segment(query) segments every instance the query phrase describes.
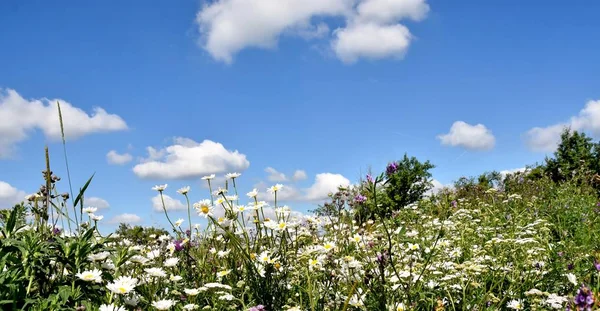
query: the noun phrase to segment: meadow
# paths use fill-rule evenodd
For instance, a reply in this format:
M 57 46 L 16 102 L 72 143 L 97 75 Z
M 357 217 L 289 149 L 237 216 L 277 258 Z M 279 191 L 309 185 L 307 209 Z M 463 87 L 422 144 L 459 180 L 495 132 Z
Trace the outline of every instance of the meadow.
M 91 178 L 74 198 L 59 191 L 62 181 L 46 166 L 40 191 L 12 209 L 3 211 L 0 226 L 0 302 L 3 310 L 285 310 L 289 311 L 354 310 L 593 310 L 598 308 L 597 296 L 600 289 L 600 210 L 597 191 L 588 174 L 582 170 L 569 174 L 572 178 L 556 181 L 542 173 L 539 167 L 503 176 L 491 174 L 458 180 L 454 187 L 429 195 L 424 195 L 429 188 L 419 168 L 427 170 L 428 166 L 406 159 L 389 163 L 384 173 L 367 176 L 357 184 L 332 193 L 329 201 L 311 214 L 298 213 L 276 201 L 280 184 L 266 189 L 242 189 L 243 177 L 237 173 L 228 174 L 225 185 L 212 185 L 214 174 L 203 177 L 210 190 L 183 188 L 176 191 L 188 204 L 188 219 L 171 219 L 166 207 L 163 214 L 172 227 L 133 234 L 124 227 L 116 233 L 102 235 L 97 228 L 103 222 L 96 209 L 85 205 L 85 191 L 94 184 Z M 187 194 L 192 191 L 205 191 L 206 199 L 191 203 Z M 152 188 L 161 195 L 176 192 L 165 184 Z M 266 192 L 273 197 L 272 204 L 257 199 L 258 192 Z M 191 225 L 205 218 L 207 226 Z

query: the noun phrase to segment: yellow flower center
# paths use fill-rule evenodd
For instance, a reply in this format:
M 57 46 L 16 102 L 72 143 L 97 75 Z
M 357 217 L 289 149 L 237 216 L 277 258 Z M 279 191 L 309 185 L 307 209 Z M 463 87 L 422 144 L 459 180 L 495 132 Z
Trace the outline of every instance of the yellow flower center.
M 201 208 L 201 212 L 204 214 L 208 214 L 209 210 L 208 206 L 202 206 Z

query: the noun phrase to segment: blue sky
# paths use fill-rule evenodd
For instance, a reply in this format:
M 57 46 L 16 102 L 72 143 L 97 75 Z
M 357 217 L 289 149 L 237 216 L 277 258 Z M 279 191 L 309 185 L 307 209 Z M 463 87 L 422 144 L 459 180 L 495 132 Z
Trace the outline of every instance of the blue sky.
M 95 172 L 89 193 L 98 205 L 110 205 L 100 211 L 109 227 L 114 216 L 135 213 L 143 225 L 164 224 L 161 214 L 153 211 L 151 186 L 168 182 L 167 194 L 177 200 L 183 199 L 174 190 L 190 184 L 192 201 L 208 198 L 199 177 L 213 170 L 219 177 L 232 170 L 243 173 L 239 180 L 242 194 L 257 186 L 261 192 L 274 183 L 286 184 L 288 205 L 302 211 L 312 208 L 336 182 L 354 182 L 371 167 L 377 171 L 405 153 L 435 163 L 434 179 L 445 185 L 464 175 L 475 175 L 484 171 L 517 169 L 541 160 L 554 149 L 558 131 L 566 124 L 597 137 L 600 132 L 599 21 L 599 1 L 559 1 L 289 0 L 285 6 L 274 0 L 161 1 L 71 2 L 57 6 L 45 1 L 8 1 L 0 2 L 0 124 L 0 204 L 7 206 L 39 187 L 45 143 L 50 147 L 53 170 L 63 178 L 60 189 L 68 190 L 63 155 L 54 116 L 56 98 L 65 110 L 69 164 L 75 189 Z M 109 163 L 107 154 L 112 150 L 120 156 L 120 164 Z M 152 158 L 147 148 L 157 151 Z

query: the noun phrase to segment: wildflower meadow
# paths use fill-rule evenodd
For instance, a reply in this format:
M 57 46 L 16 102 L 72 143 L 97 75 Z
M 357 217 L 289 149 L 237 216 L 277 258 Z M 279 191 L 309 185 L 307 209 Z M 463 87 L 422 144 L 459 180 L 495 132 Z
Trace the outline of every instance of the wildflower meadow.
M 163 203 L 163 212 L 171 227 L 134 235 L 125 226 L 115 233 L 101 234 L 98 229 L 104 220 L 95 207 L 85 205 L 85 191 L 94 184 L 91 177 L 75 197 L 60 191 L 62 180 L 51 171 L 47 148 L 41 189 L 10 210 L 3 210 L 0 228 L 0 303 L 4 310 L 282 310 L 292 311 L 353 310 L 592 310 L 597 308 L 600 285 L 600 205 L 593 175 L 582 164 L 584 158 L 574 157 L 568 146 L 581 144 L 591 153 L 594 147 L 585 136 L 565 131 L 556 158 L 548 159 L 546 164 L 504 176 L 492 173 L 457 181 L 454 187 L 429 194 L 428 170 L 434 165 L 409 158 L 389 163 L 384 173 L 367 176 L 357 184 L 339 188 L 324 205 L 307 214 L 278 203 L 277 197 L 283 186 L 278 183 L 267 189 L 245 189 L 243 175 L 229 172 L 223 185 L 214 185 L 215 174 L 202 177 L 209 190 L 186 187 L 174 191 L 166 183 L 151 188 L 161 196 L 177 193 L 187 201 L 187 218 L 172 219 Z M 258 199 L 260 191 L 273 197 L 272 205 Z M 189 199 L 192 193 L 205 198 L 197 201 Z

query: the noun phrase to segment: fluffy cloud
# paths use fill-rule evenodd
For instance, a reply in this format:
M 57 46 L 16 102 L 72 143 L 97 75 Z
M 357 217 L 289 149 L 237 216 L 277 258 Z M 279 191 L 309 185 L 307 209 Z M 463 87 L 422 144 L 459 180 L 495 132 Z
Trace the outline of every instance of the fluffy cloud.
M 199 177 L 213 173 L 220 173 L 238 171 L 242 171 L 248 168 L 250 164 L 245 155 L 235 151 L 227 150 L 222 144 L 208 140 L 198 143 L 190 139 L 184 138 L 174 138 L 174 144 L 163 149 L 159 150 L 152 148 L 148 148 L 149 157 L 141 163 L 134 166 L 133 171 L 138 177 L 145 179 L 186 179 Z
M 128 153 L 120 154 L 115 151 L 115 150 L 111 150 L 107 153 L 106 158 L 108 163 L 111 164 L 117 165 L 121 165 L 125 164 L 129 162 L 133 159 L 132 155 Z
M 267 176 L 267 180 L 271 182 L 281 182 L 292 181 L 294 182 L 306 179 L 307 177 L 306 172 L 302 170 L 296 170 L 292 176 L 291 179 L 287 177 L 284 173 L 280 172 L 275 169 L 271 167 L 267 167 L 265 170 L 269 175 Z
M 559 144 L 561 132 L 566 128 L 579 131 L 591 131 L 593 135 L 598 136 L 600 135 L 600 100 L 591 100 L 586 103 L 585 107 L 581 110 L 577 116 L 570 117 L 570 121 L 544 127 L 535 127 L 526 132 L 524 136 L 526 144 L 531 151 L 548 152 L 553 152 Z
M 390 57 L 402 58 L 410 43 L 411 35 L 408 29 L 404 26 L 399 24 L 391 25 L 381 25 L 372 23 L 354 25 L 346 28 L 339 29 L 335 32 L 336 38 L 332 43 L 332 47 L 339 59 L 346 63 L 354 63 L 361 57 L 369 59 L 380 59 Z
M 417 21 L 419 21 L 425 18 L 429 10 L 429 6 L 422 0 L 364 0 L 366 1 L 361 1 L 357 7 L 358 17 L 361 21 L 375 22 L 380 23 L 392 23 L 400 19 L 407 18 Z
M 24 201 L 26 194 L 25 192 L 20 190 L 3 181 L 0 181 L 0 209 L 9 208 L 20 202 Z
M 131 224 L 136 224 L 142 222 L 142 218 L 135 214 L 125 213 L 123 214 L 117 215 L 111 218 L 108 222 L 108 223 L 113 224 L 118 224 L 122 223 Z
M 264 170 L 269 174 L 267 178 L 267 179 L 272 182 L 283 182 L 288 180 L 286 176 L 282 173 L 271 167 L 268 167 Z
M 328 194 L 336 191 L 339 186 L 348 186 L 351 184 L 349 180 L 340 174 L 326 173 L 316 174 L 314 183 L 309 188 L 299 188 L 295 186 L 287 184 L 279 191 L 277 195 L 278 201 L 293 201 L 314 202 L 326 200 L 328 198 Z M 265 192 L 268 186 L 264 183 L 261 182 L 254 187 L 260 190 L 259 197 L 260 200 L 273 201 L 273 195 Z
M 106 209 L 110 207 L 109 203 L 105 200 L 101 198 L 97 197 L 88 197 L 90 198 L 85 198 L 84 201 L 85 205 L 95 207 L 99 209 Z
M 441 190 L 446 189 L 452 189 L 454 185 L 450 184 L 443 184 L 439 181 L 435 179 L 432 179 L 431 182 L 433 186 L 432 188 L 425 193 L 425 196 L 430 196 L 430 195 L 439 193 Z
M 306 199 L 310 201 L 324 200 L 328 198 L 328 194 L 336 191 L 339 186 L 350 186 L 350 181 L 346 178 L 340 174 L 325 173 L 321 173 L 316 175 L 314 184 L 306 190 Z
M 449 133 L 443 135 L 439 135 L 438 138 L 443 145 L 448 145 L 458 147 L 460 147 L 471 150 L 489 150 L 493 148 L 495 144 L 495 138 L 491 131 L 484 126 L 483 124 L 471 125 L 462 121 L 455 121 L 451 127 Z
M 67 102 L 61 99 L 33 99 L 29 100 L 24 98 L 14 90 L 10 89 L 4 90 L 0 88 L 0 157 L 9 157 L 14 153 L 16 144 L 26 139 L 32 130 L 40 130 L 49 139 L 57 140 L 61 139 L 61 132 L 56 102 L 60 102 L 61 110 L 64 123 L 65 139 L 75 139 L 93 133 L 120 131 L 128 128 L 126 123 L 120 116 L 107 113 L 103 108 L 95 107 L 91 115 Z
M 164 203 L 164 207 L 165 207 L 167 211 L 172 211 L 183 210 L 187 209 L 187 205 L 183 204 L 180 200 L 175 199 L 165 194 L 163 194 Z M 162 202 L 161 197 L 160 195 L 157 195 L 151 198 L 153 210 L 157 212 L 162 212 L 163 210 L 163 206 Z
M 293 181 L 298 181 L 307 179 L 307 175 L 305 171 L 301 170 L 296 170 L 293 175 L 292 178 Z
M 346 26 L 334 32 L 331 45 L 334 52 L 344 62 L 351 63 L 362 57 L 374 59 L 388 57 L 401 57 L 408 47 L 412 37 L 408 29 L 399 23 L 403 19 L 409 18 L 416 21 L 422 20 L 430 9 L 424 0 L 217 0 L 206 3 L 198 13 L 196 19 L 201 37 L 201 45 L 215 59 L 228 63 L 232 62 L 235 54 L 246 48 L 274 49 L 277 45 L 279 37 L 285 34 L 299 36 L 307 39 L 322 38 L 330 34 L 329 27 L 325 22 L 315 20 L 327 18 L 344 18 Z

